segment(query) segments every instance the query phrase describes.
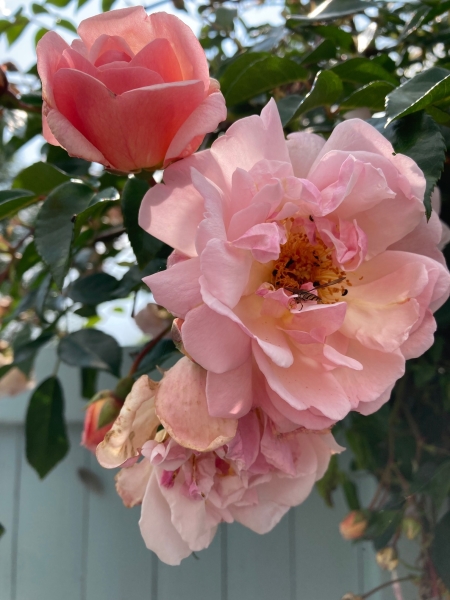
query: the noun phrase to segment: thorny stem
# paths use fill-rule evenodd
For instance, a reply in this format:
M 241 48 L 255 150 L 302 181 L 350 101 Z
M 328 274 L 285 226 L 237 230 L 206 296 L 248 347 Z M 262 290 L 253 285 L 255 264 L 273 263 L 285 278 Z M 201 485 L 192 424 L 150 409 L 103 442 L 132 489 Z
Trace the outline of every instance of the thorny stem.
M 394 584 L 409 581 L 413 579 L 413 575 L 409 575 L 404 577 L 389 581 L 382 584 L 373 589 L 366 593 L 361 596 L 362 600 L 364 600 L 382 589 L 386 587 L 394 585 Z
M 132 364 L 127 377 L 132 377 L 136 372 L 142 360 L 171 329 L 171 324 L 147 344 L 143 348 L 136 357 Z

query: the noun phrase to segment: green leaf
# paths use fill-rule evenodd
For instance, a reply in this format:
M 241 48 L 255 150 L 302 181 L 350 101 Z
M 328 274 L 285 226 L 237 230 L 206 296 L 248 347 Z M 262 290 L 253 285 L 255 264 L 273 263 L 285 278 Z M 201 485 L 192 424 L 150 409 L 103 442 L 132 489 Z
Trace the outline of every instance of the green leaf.
M 61 289 L 69 266 L 70 253 L 74 228 L 73 217 L 87 208 L 94 195 L 91 189 L 84 184 L 72 182 L 68 182 L 61 185 L 49 194 L 39 212 L 36 223 L 35 238 L 36 247 L 43 261 L 49 266 L 57 286 Z
M 380 549 L 387 545 L 401 523 L 402 516 L 402 512 L 398 510 L 388 510 L 380 510 L 377 512 L 373 511 L 370 515 L 368 527 L 364 534 L 364 538 L 373 540 L 375 548 Z
M 339 485 L 340 477 L 337 455 L 332 455 L 330 461 L 328 468 L 324 476 L 316 484 L 317 490 L 324 500 L 327 506 L 331 508 L 334 506 L 333 499 L 333 494 Z
M 228 105 L 235 105 L 282 85 L 308 79 L 308 73 L 305 69 L 289 58 L 283 58 L 266 53 L 247 52 L 236 59 L 227 67 L 220 78 L 221 88 Z
M 131 178 L 127 182 L 123 190 L 121 204 L 124 223 L 130 242 L 140 268 L 143 268 L 157 253 L 164 244 L 149 234 L 140 227 L 138 221 L 139 210 L 144 196 L 150 187 L 145 181 L 138 178 Z
M 407 21 L 398 39 L 398 42 L 401 42 L 412 33 L 419 27 L 421 26 L 423 22 L 426 18 L 431 10 L 431 8 L 425 5 L 426 6 L 420 6 L 416 12 L 412 14 L 411 18 Z
M 36 47 L 38 43 L 42 38 L 49 30 L 46 28 L 41 28 L 37 30 L 37 31 L 34 38 L 35 45 Z
M 144 374 L 149 374 L 171 356 L 178 354 L 178 352 L 172 340 L 164 339 L 159 342 L 156 345 L 143 359 L 139 364 L 139 368 L 135 375 L 137 377 Z
M 35 339 L 16 346 L 14 346 L 14 364 L 29 377 L 36 355 L 42 347 L 46 345 L 54 336 L 54 331 L 45 330 Z
M 120 199 L 120 194 L 115 188 L 109 187 L 96 194 L 89 203 L 88 207 L 78 214 L 77 215 L 75 221 L 75 230 L 74 237 L 76 238 L 79 234 L 82 227 L 89 219 L 97 218 L 107 210 L 113 206 L 114 206 L 115 202 Z
M 340 110 L 348 110 L 363 107 L 371 109 L 375 111 L 380 111 L 384 109 L 386 96 L 391 92 L 394 87 L 394 85 L 388 82 L 382 81 L 374 81 L 357 90 L 340 103 Z
M 302 66 L 316 64 L 321 61 L 325 60 L 334 59 L 336 56 L 336 46 L 334 42 L 330 40 L 326 39 L 317 45 L 317 47 L 307 54 L 303 56 L 301 62 Z
M 74 33 L 77 33 L 77 30 L 73 23 L 65 19 L 60 19 L 59 17 L 56 21 L 56 25 L 57 25 Z
M 28 18 L 22 15 L 18 15 L 13 23 L 6 30 L 6 35 L 8 43 L 10 47 L 22 34 L 29 23 L 30 22 Z
M 96 369 L 108 371 L 119 377 L 122 358 L 122 351 L 116 340 L 112 337 L 96 329 L 83 329 L 68 335 L 61 339 L 58 348 L 58 354 L 62 361 L 70 365 L 79 367 Z
M 348 81 L 356 83 L 365 84 L 375 81 L 380 80 L 389 82 L 395 85 L 398 85 L 398 78 L 385 69 L 380 63 L 375 60 L 371 60 L 361 57 L 350 59 L 331 68 L 330 70 L 340 77 L 344 81 Z
M 318 25 L 313 28 L 313 31 L 324 38 L 329 40 L 339 47 L 346 50 L 354 50 L 354 43 L 352 35 L 349 32 L 345 31 L 338 27 L 331 25 Z
M 420 73 L 400 86 L 388 95 L 386 106 L 386 112 L 388 119 L 388 123 L 398 118 L 424 109 L 431 105 L 444 100 L 447 106 L 450 102 L 450 71 L 439 67 L 434 67 Z
M 283 126 L 286 126 L 294 117 L 302 102 L 304 98 L 297 94 L 293 94 L 283 98 L 277 103 L 277 107 L 279 112 L 281 121 Z
M 72 0 L 46 0 L 47 3 L 59 7 L 63 7 L 67 6 L 70 2 Z
M 82 397 L 89 400 L 95 395 L 96 391 L 97 382 L 98 376 L 98 370 L 86 367 L 80 369 L 81 381 L 81 391 Z
M 4 526 L 0 523 L 0 538 L 4 535 L 5 531 L 5 530 Z
M 440 520 L 437 524 L 434 533 L 434 538 L 431 547 L 431 555 L 434 566 L 440 577 L 447 588 L 450 592 L 450 571 L 449 567 L 450 563 L 450 511 L 448 511 Z
M 288 19 L 302 22 L 325 21 L 336 19 L 361 12 L 371 7 L 375 7 L 376 3 L 360 0 L 325 0 L 306 16 L 300 15 L 291 15 Z
M 39 4 L 35 3 L 33 3 L 31 7 L 33 14 L 48 14 L 48 10 L 43 6 Z
M 117 298 L 116 291 L 119 285 L 119 281 L 107 273 L 96 273 L 77 279 L 70 287 L 68 296 L 75 302 L 80 302 L 86 305 L 95 306 L 104 302 L 110 301 Z
M 46 155 L 47 162 L 57 167 L 66 173 L 75 176 L 81 176 L 88 175 L 88 173 L 91 163 L 82 159 L 74 157 L 70 157 L 64 149 L 58 146 L 54 146 L 50 144 L 47 144 L 42 148 Z
M 40 257 L 37 251 L 33 240 L 25 248 L 23 252 L 22 257 L 17 264 L 15 273 L 18 278 L 21 278 L 25 272 L 33 266 L 40 261 Z
M 109 11 L 112 7 L 115 1 L 116 0 L 102 0 L 102 5 L 101 3 L 102 9 L 102 11 L 105 12 Z
M 38 162 L 21 171 L 15 178 L 12 184 L 12 188 L 16 188 L 29 190 L 37 196 L 44 196 L 54 188 L 61 184 L 69 181 L 69 176 L 58 169 L 47 163 L 43 162 Z
M 292 101 L 288 101 L 289 96 L 278 103 L 283 125 L 287 124 L 291 119 L 318 107 L 329 106 L 335 103 L 342 93 L 343 89 L 342 81 L 336 74 L 330 71 L 319 71 L 315 79 L 312 87 L 310 91 L 303 99 Z
M 32 191 L 17 189 L 15 190 L 4 190 L 0 191 L 0 220 L 15 214 L 20 210 L 37 201 Z
M 423 112 L 412 114 L 390 124 L 384 132 L 393 145 L 396 152 L 405 154 L 414 160 L 424 173 L 426 180 L 426 189 L 424 199 L 427 217 L 431 216 L 431 194 L 440 176 L 444 166 L 446 147 L 442 134 L 439 127 L 430 116 Z
M 40 478 L 44 478 L 65 456 L 70 448 L 64 418 L 64 402 L 63 391 L 58 378 L 53 376 L 46 379 L 36 388 L 31 397 L 26 416 L 26 454 L 28 462 L 37 472 Z
M 238 15 L 237 9 L 233 8 L 220 7 L 215 10 L 215 22 L 217 26 L 224 30 L 228 32 L 233 31 L 234 27 L 234 20 Z

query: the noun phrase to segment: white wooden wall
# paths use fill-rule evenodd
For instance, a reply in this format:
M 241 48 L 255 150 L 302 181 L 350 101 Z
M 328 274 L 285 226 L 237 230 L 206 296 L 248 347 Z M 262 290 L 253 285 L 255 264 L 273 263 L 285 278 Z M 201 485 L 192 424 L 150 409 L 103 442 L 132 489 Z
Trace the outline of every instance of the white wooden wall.
M 237 524 L 220 526 L 218 534 L 209 549 L 187 559 L 178 567 L 170 567 L 160 562 L 144 545 L 138 530 L 139 508 L 125 509 L 115 491 L 113 472 L 102 469 L 91 454 L 79 445 L 83 404 L 79 397 L 79 387 L 75 370 L 62 366 L 61 373 L 65 389 L 71 448 L 69 455 L 44 481 L 40 481 L 25 459 L 23 421 L 27 395 L 11 399 L 0 400 L 0 520 L 7 530 L 0 542 L 0 600 L 316 600 L 340 600 L 345 592 L 364 593 L 383 582 L 383 575 L 375 563 L 370 545 L 354 545 L 341 539 L 337 525 L 347 511 L 343 499 L 339 496 L 335 510 L 328 509 L 316 492 L 301 506 L 291 511 L 270 534 L 259 536 Z M 38 363 L 38 373 L 47 374 L 55 359 L 50 350 Z M 370 600 L 393 600 L 393 592 L 389 591 L 371 596 Z M 404 600 L 416 600 L 411 588 L 404 593 Z M 89 474 L 94 481 L 101 489 L 90 483 Z

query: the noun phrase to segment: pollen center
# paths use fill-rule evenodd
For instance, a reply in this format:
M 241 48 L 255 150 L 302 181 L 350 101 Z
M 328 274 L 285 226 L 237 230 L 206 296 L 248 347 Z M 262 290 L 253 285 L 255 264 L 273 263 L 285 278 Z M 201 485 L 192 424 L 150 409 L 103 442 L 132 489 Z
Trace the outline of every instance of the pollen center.
M 283 288 L 289 291 L 299 290 L 303 284 L 311 284 L 306 290 L 317 288 L 318 302 L 328 304 L 340 301 L 347 292 L 346 286 L 351 285 L 346 279 L 346 272 L 334 264 L 332 250 L 328 248 L 316 231 L 312 244 L 303 226 L 294 228 L 289 232 L 287 242 L 281 246 L 280 255 L 274 266 L 272 283 L 276 289 Z M 327 285 L 340 279 L 343 281 L 329 285 Z

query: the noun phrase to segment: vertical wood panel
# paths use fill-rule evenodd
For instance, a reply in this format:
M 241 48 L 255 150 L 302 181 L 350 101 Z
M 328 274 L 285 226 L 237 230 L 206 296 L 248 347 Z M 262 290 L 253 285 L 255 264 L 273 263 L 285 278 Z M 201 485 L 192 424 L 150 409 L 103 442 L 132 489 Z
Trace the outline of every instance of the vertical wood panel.
M 338 524 L 348 511 L 342 496 L 339 492 L 335 494 L 336 505 L 334 510 L 327 507 L 315 489 L 312 494 L 304 504 L 295 509 L 297 599 L 302 600 L 338 600 L 347 592 L 360 593 L 358 586 L 358 551 L 356 546 L 342 539 L 339 532 Z
M 158 560 L 158 587 L 157 600 L 192 600 L 221 600 L 221 553 L 220 532 L 218 531 L 209 549 L 196 553 L 197 558 L 193 555 L 182 561 L 181 566 L 171 567 Z
M 228 600 L 261 600 L 286 599 L 290 598 L 289 547 L 289 520 L 286 515 L 279 524 L 268 534 L 261 536 L 236 523 L 228 526 Z M 314 599 L 305 597 L 305 600 L 312 600 Z M 316 600 L 325 600 L 323 597 Z
M 13 577 L 16 571 L 15 567 L 17 540 L 17 529 L 19 516 L 17 502 L 20 491 L 21 431 L 20 427 L 0 427 L 0 521 L 6 530 L 0 541 L 0 599 L 5 600 L 11 600 L 14 589 Z
M 152 594 L 152 554 L 146 547 L 140 535 L 138 524 L 141 508 L 126 509 L 116 492 L 114 479 L 115 471 L 101 468 L 93 456 L 90 467 L 102 483 L 104 488 L 102 494 L 91 492 L 89 499 L 89 526 L 87 552 L 88 556 L 86 579 L 86 600 L 156 600 Z
M 17 585 L 17 599 L 50 600 L 57 599 L 64 595 L 64 600 L 80 600 L 80 595 L 82 544 L 81 532 L 83 487 L 77 475 L 77 469 L 82 466 L 85 450 L 79 446 L 79 439 L 80 430 L 78 426 L 69 428 L 71 450 L 67 458 L 50 473 L 44 481 L 40 481 L 36 473 L 27 463 L 22 449 L 22 469 L 20 503 L 20 514 L 17 568 L 18 572 Z

